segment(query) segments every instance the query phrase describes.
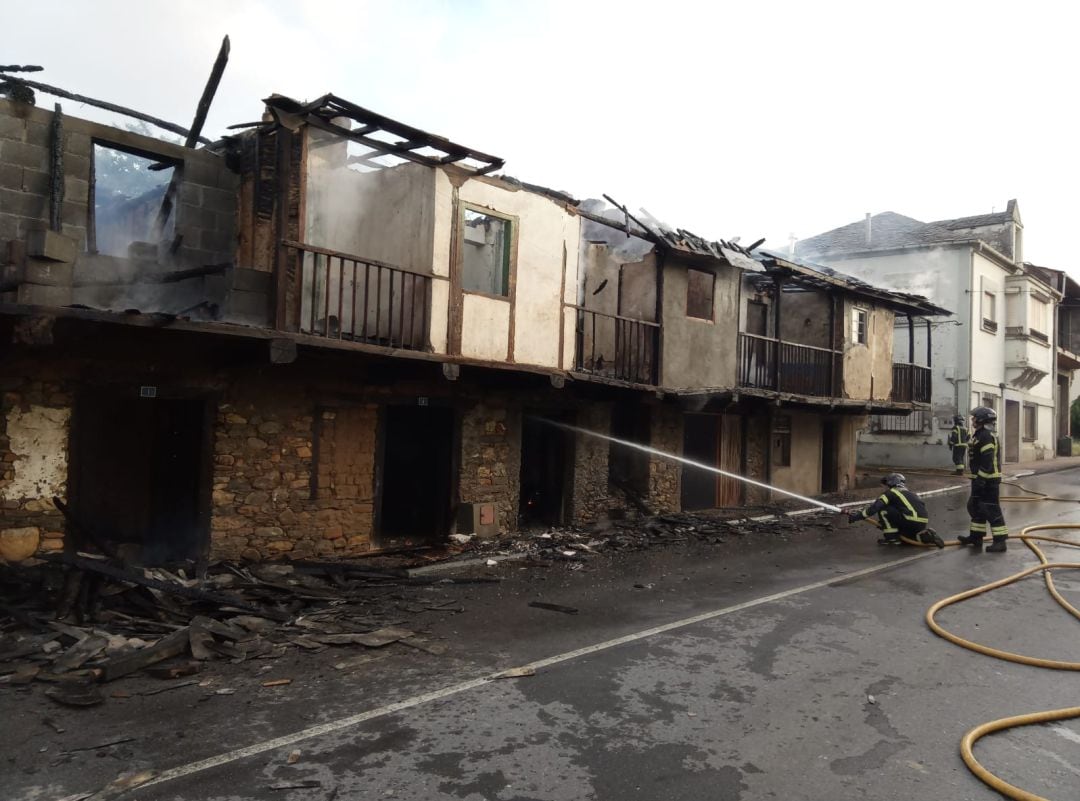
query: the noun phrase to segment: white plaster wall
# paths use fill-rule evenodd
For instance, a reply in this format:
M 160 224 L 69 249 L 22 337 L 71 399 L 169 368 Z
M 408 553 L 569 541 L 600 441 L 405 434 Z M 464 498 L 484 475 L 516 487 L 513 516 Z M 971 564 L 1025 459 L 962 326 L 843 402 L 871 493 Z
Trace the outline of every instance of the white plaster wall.
M 462 355 L 468 357 L 489 361 L 506 361 L 509 336 L 510 306 L 509 301 L 478 295 L 465 294 L 463 306 Z
M 443 354 L 447 353 L 448 318 L 449 302 L 449 280 L 436 278 L 431 283 L 431 302 L 429 330 L 432 349 L 436 353 Z
M 450 259 L 452 243 L 453 217 L 453 186 L 447 174 L 441 170 L 436 170 L 434 187 L 435 201 L 433 220 L 434 240 L 432 254 L 432 274 L 449 278 L 450 272 Z
M 565 261 L 566 276 L 576 276 L 581 221 L 547 197 L 478 179 L 469 179 L 459 189 L 459 200 L 517 217 L 517 238 L 514 351 L 512 359 L 516 362 L 554 368 L 559 366 L 559 327 L 563 319 L 560 289 L 563 283 Z M 467 304 L 463 316 L 463 332 L 481 322 L 470 316 L 469 307 L 484 309 L 483 305 Z M 504 339 L 502 359 L 506 358 L 506 343 Z
M 973 281 L 969 304 L 972 323 L 971 328 L 973 360 L 971 370 L 971 381 L 997 386 L 1005 380 L 1005 359 L 1006 297 L 1004 293 L 1007 273 L 1001 266 L 974 252 L 972 266 Z M 992 333 L 982 329 L 982 295 L 984 291 L 994 291 L 996 299 L 996 317 L 998 324 L 998 330 Z
M 6 432 L 15 461 L 12 466 L 14 475 L 11 481 L 3 485 L 0 495 L 4 500 L 50 499 L 54 496 L 64 496 L 67 476 L 68 450 L 68 437 L 70 410 L 33 406 L 25 410 L 16 406 L 7 415 Z

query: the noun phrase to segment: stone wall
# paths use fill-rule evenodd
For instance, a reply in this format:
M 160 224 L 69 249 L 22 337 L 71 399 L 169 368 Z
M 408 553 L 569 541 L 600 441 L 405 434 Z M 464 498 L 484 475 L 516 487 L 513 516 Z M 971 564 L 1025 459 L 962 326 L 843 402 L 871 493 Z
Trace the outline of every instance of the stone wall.
M 318 465 L 316 481 L 317 521 L 321 521 L 320 541 L 315 544 L 318 553 L 350 552 L 370 548 L 373 528 L 376 451 L 376 435 L 378 423 L 378 406 L 370 404 L 358 407 L 345 407 L 321 410 L 318 420 Z
M 62 516 L 52 503 L 52 496 L 66 498 L 68 443 L 72 400 L 69 391 L 62 382 L 41 377 L 0 379 L 3 394 L 0 403 L 0 546 L 12 559 L 17 551 L 48 552 L 63 550 L 64 525 Z M 19 548 L 9 550 L 17 542 Z
M 215 459 L 211 548 L 211 558 L 310 558 L 316 556 L 348 556 L 366 552 L 372 548 L 377 407 L 373 405 L 319 408 L 301 390 L 278 387 L 272 392 L 237 392 L 219 407 L 215 437 Z
M 465 411 L 462 418 L 461 433 L 460 499 L 462 503 L 495 504 L 499 532 L 504 533 L 516 530 L 520 487 L 521 436 L 521 408 L 496 398 L 488 398 Z
M 756 414 L 746 414 L 742 417 L 745 428 L 745 440 L 744 459 L 747 477 L 763 482 L 769 483 L 769 453 L 770 419 L 767 409 L 762 409 Z M 763 505 L 769 501 L 769 491 L 749 484 L 745 488 L 745 504 L 750 505 Z
M 609 491 L 609 462 L 610 442 L 604 439 L 577 433 L 574 438 L 574 468 L 571 510 L 571 522 L 578 524 L 593 522 L 606 516 L 609 509 L 624 507 L 624 499 L 610 496 Z M 591 402 L 579 407 L 577 411 L 577 425 L 582 428 L 606 435 L 610 433 L 611 421 L 611 404 Z
M 681 511 L 681 486 L 682 464 L 650 454 L 649 471 L 649 495 L 648 502 L 651 508 L 659 514 L 671 513 Z M 682 455 L 683 439 L 683 414 L 675 408 L 664 406 L 657 406 L 652 408 L 651 423 L 651 446 L 657 449 L 676 455 Z

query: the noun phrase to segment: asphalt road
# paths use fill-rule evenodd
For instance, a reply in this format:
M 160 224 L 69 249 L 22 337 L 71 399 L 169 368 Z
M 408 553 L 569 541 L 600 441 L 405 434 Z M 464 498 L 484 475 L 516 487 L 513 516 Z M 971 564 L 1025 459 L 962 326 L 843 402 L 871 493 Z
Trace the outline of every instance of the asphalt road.
M 992 718 L 1077 704 L 1080 676 L 999 662 L 935 638 L 921 618 L 933 600 L 1017 571 L 1035 560 L 1019 543 L 1003 555 L 877 547 L 873 529 L 855 527 L 710 550 L 646 553 L 547 577 L 508 564 L 498 596 L 475 591 L 469 614 L 431 627 L 449 638 L 452 654 L 443 662 L 409 654 L 371 663 L 359 676 L 320 672 L 285 695 L 184 702 L 160 695 L 164 714 L 115 716 L 94 736 L 134 733 L 140 742 L 120 758 L 86 754 L 49 771 L 27 767 L 25 756 L 0 762 L 12 798 L 36 801 L 96 788 L 125 770 L 154 770 L 165 779 L 124 796 L 148 801 L 254 799 L 692 799 L 993 799 L 997 796 L 972 777 L 959 759 L 958 742 L 967 728 Z M 1079 624 L 1051 601 L 1038 577 L 943 612 L 942 621 L 964 636 L 1023 653 L 1080 661 Z M 1076 721 L 995 735 L 978 746 L 977 755 L 1000 776 L 1050 799 L 1076 798 L 1080 780 L 1080 724 Z M 1080 521 L 1080 504 L 1046 503 L 1006 507 L 1009 525 Z M 928 499 L 935 526 L 946 537 L 967 530 L 963 493 Z M 1034 489 L 1080 499 L 1080 470 L 1024 479 Z M 537 597 L 580 608 L 574 617 L 526 607 Z M 536 675 L 489 680 L 492 671 L 533 664 Z M 1057 579 L 1062 593 L 1080 606 L 1080 576 Z

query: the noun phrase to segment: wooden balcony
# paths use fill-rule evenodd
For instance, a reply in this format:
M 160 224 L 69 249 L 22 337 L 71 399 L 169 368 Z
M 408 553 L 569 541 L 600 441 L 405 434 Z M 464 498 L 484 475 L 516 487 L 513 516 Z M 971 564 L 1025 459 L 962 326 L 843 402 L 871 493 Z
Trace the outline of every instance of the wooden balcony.
M 931 403 L 931 369 L 920 365 L 901 363 L 893 363 L 893 381 L 891 397 L 893 401 L 904 402 Z
M 837 397 L 841 366 L 842 353 L 833 350 L 781 341 L 772 338 L 746 333 L 738 333 L 738 379 L 740 386 L 770 390 L 804 396 Z
M 388 264 L 297 242 L 287 241 L 282 243 L 295 266 L 295 287 L 291 297 L 295 308 L 288 318 L 298 321 L 298 332 L 321 337 L 412 350 L 427 350 L 429 341 L 428 331 L 431 301 L 431 276 L 412 272 Z
M 625 382 L 655 386 L 658 381 L 657 371 L 660 324 L 634 319 L 573 306 L 566 306 L 569 311 L 576 313 L 574 371 Z

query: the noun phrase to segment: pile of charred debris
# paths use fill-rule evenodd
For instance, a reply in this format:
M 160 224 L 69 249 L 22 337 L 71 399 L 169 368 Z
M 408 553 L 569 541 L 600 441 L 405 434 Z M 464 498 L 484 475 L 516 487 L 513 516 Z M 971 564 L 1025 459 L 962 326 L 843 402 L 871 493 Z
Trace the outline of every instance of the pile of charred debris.
M 409 617 L 421 612 L 463 612 L 460 602 L 438 592 L 440 585 L 498 581 L 492 577 L 458 578 L 411 576 L 404 567 L 374 567 L 361 562 L 303 562 L 242 565 L 221 562 L 203 569 L 201 576 L 190 576 L 183 570 L 127 567 L 114 558 L 84 554 L 63 554 L 31 565 L 0 566 L 0 684 L 19 686 L 37 682 L 48 684 L 47 696 L 68 706 L 92 706 L 106 699 L 101 685 L 140 672 L 172 680 L 196 675 L 209 660 L 225 660 L 232 663 L 279 658 L 292 649 L 315 653 L 329 648 L 375 649 L 396 643 L 434 654 L 442 654 L 446 647 L 409 628 Z M 161 691 L 198 682 L 190 679 L 164 685 Z
M 105 700 L 104 684 L 138 672 L 173 680 L 159 691 L 199 682 L 195 677 L 210 660 L 234 663 L 281 658 L 291 649 L 315 653 L 329 648 L 378 649 L 395 643 L 432 654 L 443 654 L 445 647 L 410 627 L 410 617 L 422 612 L 464 612 L 459 600 L 438 591 L 448 585 L 498 582 L 490 575 L 447 576 L 413 568 L 431 563 L 496 565 L 495 556 L 511 556 L 537 566 L 561 565 L 579 571 L 595 556 L 695 542 L 720 545 L 734 538 L 766 536 L 783 540 L 807 528 L 832 528 L 832 517 L 825 514 L 752 518 L 684 513 L 635 520 L 608 520 L 587 528 L 566 527 L 527 531 L 512 539 L 481 540 L 457 534 L 449 550 L 369 560 L 241 564 L 222 562 L 196 570 L 132 567 L 113 555 L 70 553 L 48 556 L 31 565 L 0 566 L 0 685 L 17 686 L 42 682 L 50 699 L 69 706 L 92 706 Z
M 468 554 L 475 557 L 482 554 L 524 556 L 532 563 L 571 562 L 570 569 L 581 569 L 590 555 L 644 550 L 695 541 L 720 545 L 732 539 L 754 536 L 767 536 L 784 541 L 807 528 L 832 530 L 834 519 L 831 513 L 819 512 L 791 516 L 774 507 L 755 517 L 745 517 L 746 509 L 703 513 L 677 513 L 633 520 L 605 520 L 587 527 L 555 527 L 525 531 L 512 540 L 479 541 L 466 537 L 458 537 L 459 542 L 468 548 Z

